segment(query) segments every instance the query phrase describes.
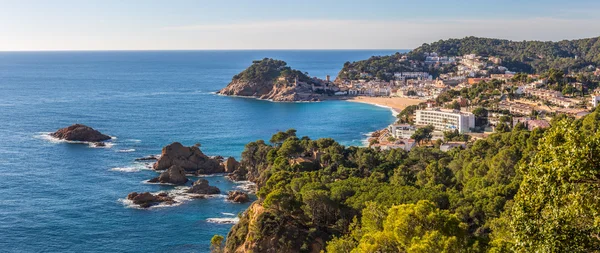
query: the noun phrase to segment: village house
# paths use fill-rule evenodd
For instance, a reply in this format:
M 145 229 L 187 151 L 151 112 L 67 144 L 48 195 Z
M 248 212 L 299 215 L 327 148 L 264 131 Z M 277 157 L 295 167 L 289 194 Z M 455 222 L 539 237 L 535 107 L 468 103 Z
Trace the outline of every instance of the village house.
M 512 114 L 525 115 L 529 115 L 534 109 L 534 107 L 530 105 L 520 103 L 505 101 L 501 101 L 498 105 L 498 109 L 503 110 L 507 110 Z
M 400 139 L 410 139 L 415 132 L 417 128 L 413 126 L 408 124 L 393 124 L 389 126 L 388 125 L 388 130 L 391 135 L 395 138 Z

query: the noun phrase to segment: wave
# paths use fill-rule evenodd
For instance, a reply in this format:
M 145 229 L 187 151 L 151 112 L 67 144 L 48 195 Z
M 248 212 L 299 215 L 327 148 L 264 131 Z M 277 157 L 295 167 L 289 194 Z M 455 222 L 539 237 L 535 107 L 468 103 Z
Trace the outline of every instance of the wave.
M 200 174 L 198 175 L 194 174 L 190 176 L 199 177 L 199 178 L 202 177 L 223 177 L 229 174 L 227 173 L 215 173 L 211 174 Z
M 109 142 L 104 142 L 101 144 L 100 144 L 93 142 L 84 142 L 82 143 L 86 143 L 92 148 L 111 148 L 116 144 Z
M 236 217 L 232 218 L 209 218 L 205 220 L 210 223 L 223 224 L 235 224 L 239 222 L 239 218 Z
M 153 169 L 148 167 L 144 164 L 138 163 L 140 164 L 134 164 L 133 166 L 121 167 L 115 167 L 110 169 L 111 171 L 126 172 L 138 172 L 144 170 L 149 170 Z
M 135 149 L 122 149 L 117 151 L 117 152 L 123 153 L 134 152 L 137 150 Z
M 221 213 L 221 214 L 229 216 L 234 216 L 236 215 L 232 213 L 228 213 L 225 212 Z
M 256 190 L 256 184 L 252 182 L 248 181 L 237 181 L 234 183 L 239 184 L 234 188 L 244 191 L 252 193 Z

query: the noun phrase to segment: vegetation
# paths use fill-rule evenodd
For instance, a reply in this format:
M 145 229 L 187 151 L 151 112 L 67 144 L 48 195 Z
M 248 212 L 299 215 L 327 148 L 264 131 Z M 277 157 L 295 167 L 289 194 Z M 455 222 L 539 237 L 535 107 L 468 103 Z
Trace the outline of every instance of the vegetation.
M 424 107 L 423 103 L 418 105 L 411 105 L 404 108 L 401 112 L 396 115 L 397 118 L 399 123 L 406 123 L 410 124 L 414 123 L 414 115 L 416 111 L 417 110 L 422 107 Z
M 289 81 L 293 81 L 296 77 L 300 81 L 310 83 L 311 79 L 307 74 L 300 71 L 296 70 L 290 68 L 285 61 L 277 60 L 269 58 L 263 58 L 265 59 L 253 61 L 253 64 L 243 71 L 232 78 L 235 80 L 242 80 L 258 82 L 275 82 L 277 78 L 281 77 L 285 77 Z
M 600 235 L 598 189 L 600 182 L 598 149 L 600 144 L 599 118 L 597 111 L 580 120 L 564 117 L 548 130 L 536 129 L 529 131 L 521 127 L 515 127 L 469 144 L 465 150 L 455 149 L 445 153 L 435 148 L 417 147 L 409 152 L 398 150 L 379 151 L 374 149 L 342 146 L 331 139 L 313 140 L 290 135 L 280 144 L 268 145 L 263 140 L 248 144 L 241 160 L 258 186 L 258 201 L 254 204 L 263 208 L 261 212 L 246 212 L 228 235 L 226 248 L 230 251 L 247 242 L 258 252 L 267 247 L 282 252 L 308 252 L 314 249 L 325 249 L 330 252 L 590 252 L 598 248 Z M 302 163 L 295 162 L 300 158 L 304 159 Z
M 437 66 L 424 63 L 425 58 L 424 53 L 435 52 L 442 56 L 461 56 L 469 54 L 474 54 L 486 57 L 493 56 L 502 59 L 502 65 L 513 71 L 525 73 L 536 73 L 541 74 L 553 69 L 564 72 L 594 71 L 588 66 L 600 66 L 600 37 L 575 40 L 564 40 L 559 42 L 525 41 L 513 41 L 498 39 L 471 37 L 467 37 L 460 39 L 441 40 L 430 44 L 425 44 L 407 53 L 398 53 L 387 56 L 374 56 L 366 60 L 345 63 L 342 69 L 338 74 L 339 78 L 351 80 L 366 79 L 377 79 L 388 81 L 394 78 L 394 73 L 400 72 L 425 71 L 436 77 L 440 74 L 454 72 L 458 69 L 453 64 Z M 526 75 L 515 76 L 515 81 L 528 82 Z M 489 73 L 504 73 L 495 68 Z
M 429 44 L 425 44 L 413 50 L 409 54 L 409 58 L 415 59 L 419 59 L 423 57 L 423 53 L 432 52 L 447 56 L 460 56 L 468 54 L 474 54 L 484 56 L 493 56 L 501 58 L 503 62 L 502 65 L 514 71 L 530 73 L 541 73 L 553 68 L 565 71 L 571 71 L 580 70 L 586 68 L 590 65 L 596 66 L 600 65 L 600 37 L 575 40 L 565 40 L 557 42 L 527 41 L 513 41 L 498 39 L 471 37 L 467 37 L 462 39 L 454 39 L 442 40 Z

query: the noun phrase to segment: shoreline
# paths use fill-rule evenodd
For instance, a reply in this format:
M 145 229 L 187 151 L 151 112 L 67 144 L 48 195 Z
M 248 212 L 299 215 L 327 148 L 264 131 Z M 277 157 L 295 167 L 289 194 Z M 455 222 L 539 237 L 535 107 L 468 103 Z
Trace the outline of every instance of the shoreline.
M 377 97 L 359 96 L 354 97 L 346 97 L 339 100 L 343 100 L 351 102 L 362 103 L 368 104 L 380 107 L 387 108 L 391 111 L 393 116 L 396 117 L 402 110 L 411 105 L 416 105 L 423 102 L 422 100 L 408 98 L 396 97 Z

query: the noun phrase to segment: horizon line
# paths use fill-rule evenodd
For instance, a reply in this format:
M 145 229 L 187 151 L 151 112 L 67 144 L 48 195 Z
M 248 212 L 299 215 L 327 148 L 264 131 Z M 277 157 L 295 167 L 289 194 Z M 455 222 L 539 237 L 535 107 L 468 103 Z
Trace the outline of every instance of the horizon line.
M 409 51 L 414 49 L 59 49 L 55 50 L 51 49 L 44 50 L 0 50 L 0 53 L 23 52 L 149 52 L 172 51 L 186 52 L 193 51 Z

